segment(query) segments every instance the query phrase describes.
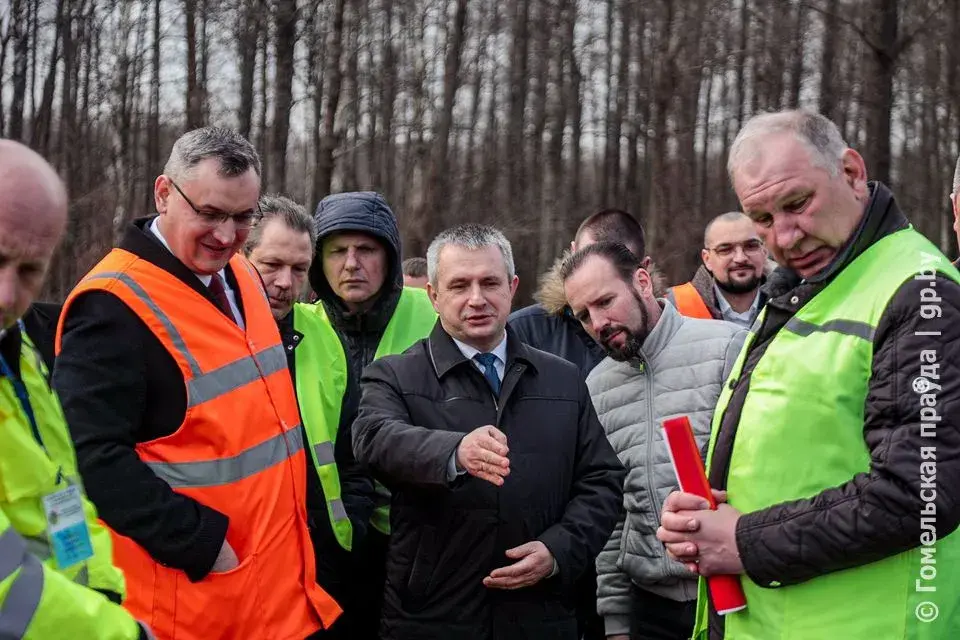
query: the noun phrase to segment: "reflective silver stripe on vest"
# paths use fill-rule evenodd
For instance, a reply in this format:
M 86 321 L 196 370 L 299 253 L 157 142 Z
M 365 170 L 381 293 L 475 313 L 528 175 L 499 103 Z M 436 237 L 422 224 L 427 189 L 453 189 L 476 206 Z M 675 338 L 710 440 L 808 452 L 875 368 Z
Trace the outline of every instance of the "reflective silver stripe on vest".
M 4 581 L 18 569 L 22 564 L 24 557 L 28 550 L 26 542 L 13 527 L 8 527 L 0 536 L 0 582 Z
M 261 472 L 291 457 L 303 449 L 303 445 L 299 426 L 279 434 L 232 457 L 212 460 L 175 463 L 147 462 L 147 464 L 159 478 L 164 479 L 172 488 L 195 488 L 215 486 L 233 483 Z
M 349 519 L 344 505 L 341 499 L 337 498 L 329 501 L 331 511 L 335 520 L 339 521 Z
M 331 441 L 326 441 L 314 445 L 313 449 L 316 457 L 316 461 L 319 466 L 335 463 L 334 445 Z
M 202 370 L 187 348 L 183 338 L 167 315 L 161 310 L 147 293 L 135 280 L 125 273 L 115 272 L 105 272 L 91 276 L 87 280 L 110 279 L 117 279 L 129 287 L 137 297 L 149 307 L 166 329 L 173 345 L 186 361 L 194 377 L 202 375 Z
M 48 540 L 37 537 L 24 536 L 27 552 L 32 554 L 42 561 L 45 561 L 53 555 Z
M 875 329 L 867 323 L 849 320 L 831 320 L 822 325 L 818 325 L 798 319 L 793 317 L 786 324 L 784 328 L 802 337 L 806 337 L 815 332 L 833 332 L 873 341 Z
M 282 345 L 274 345 L 252 356 L 244 357 L 205 374 L 200 375 L 191 380 L 187 385 L 188 397 L 188 407 L 194 407 L 237 389 L 257 380 L 287 368 L 286 358 Z
M 182 337 L 170 319 L 135 280 L 126 274 L 117 272 L 104 272 L 90 277 L 89 280 L 104 279 L 116 279 L 127 285 L 140 300 L 149 307 L 167 331 L 174 348 L 181 354 L 188 365 L 193 377 L 187 387 L 189 409 L 257 380 L 261 375 L 265 377 L 287 368 L 285 353 L 281 344 L 263 350 L 252 357 L 247 356 L 208 373 L 204 374 L 199 365 L 188 349 Z
M 0 638 L 23 638 L 39 606 L 42 595 L 44 583 L 44 575 L 42 563 L 33 556 L 28 554 L 21 554 L 20 572 L 12 583 L 0 608 Z M 0 555 L 6 557 L 6 550 Z

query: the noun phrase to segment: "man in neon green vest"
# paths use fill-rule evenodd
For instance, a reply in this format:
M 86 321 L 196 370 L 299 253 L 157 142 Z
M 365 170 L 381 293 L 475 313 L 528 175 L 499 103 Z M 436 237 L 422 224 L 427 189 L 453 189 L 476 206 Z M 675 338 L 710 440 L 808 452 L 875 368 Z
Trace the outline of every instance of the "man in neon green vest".
M 885 185 L 868 181 L 863 158 L 844 143 L 834 123 L 817 114 L 791 111 L 757 116 L 745 125 L 732 145 L 728 165 L 734 189 L 780 267 L 767 283 L 768 302 L 753 327 L 716 407 L 707 463 L 710 484 L 726 502 L 711 512 L 700 498 L 677 491 L 665 502 L 659 536 L 671 554 L 702 575 L 738 574 L 746 595 L 747 609 L 719 616 L 706 601 L 703 579 L 695 637 L 737 640 L 806 640 L 947 639 L 960 637 L 960 504 L 960 274 L 936 247 L 913 229 Z
M 309 270 L 309 283 L 318 296 L 317 303 L 294 305 L 291 342 L 287 345 L 294 355 L 295 384 L 303 422 L 323 502 L 322 513 L 309 507 L 318 566 L 318 580 L 342 606 L 345 614 L 321 637 L 355 640 L 376 640 L 385 578 L 385 562 L 389 530 L 389 493 L 356 463 L 351 446 L 351 430 L 359 404 L 359 377 L 364 367 L 380 356 L 400 353 L 431 332 L 437 315 L 424 290 L 403 287 L 400 235 L 396 218 L 384 198 L 372 192 L 334 194 L 320 201 L 314 216 L 317 256 Z
M 57 396 L 48 385 L 48 371 L 20 319 L 40 291 L 54 251 L 65 230 L 67 219 L 67 197 L 63 184 L 50 165 L 29 148 L 10 140 L 0 140 L 0 637 L 45 640 L 88 638 L 95 640 L 131 640 L 150 637 L 149 632 L 119 605 L 125 592 L 124 574 L 112 564 L 112 547 L 108 532 L 97 523 L 96 511 L 80 486 L 75 454 Z

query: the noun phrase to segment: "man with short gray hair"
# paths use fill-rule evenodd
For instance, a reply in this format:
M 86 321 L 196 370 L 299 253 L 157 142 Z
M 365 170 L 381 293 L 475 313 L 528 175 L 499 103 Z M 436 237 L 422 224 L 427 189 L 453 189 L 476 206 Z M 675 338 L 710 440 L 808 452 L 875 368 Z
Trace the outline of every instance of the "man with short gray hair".
M 84 277 L 64 303 L 57 339 L 58 354 L 53 379 L 75 442 L 83 482 L 103 521 L 114 531 L 115 562 L 124 570 L 129 593 L 125 606 L 164 638 L 302 638 L 333 624 L 341 607 L 315 583 L 315 563 L 303 501 L 306 473 L 298 410 L 278 331 L 258 273 L 239 252 L 259 216 L 260 161 L 251 144 L 233 131 L 210 127 L 188 132 L 175 143 L 165 170 L 153 183 L 157 216 L 136 219 L 119 244 Z
M 671 555 L 702 576 L 737 575 L 746 595 L 747 609 L 720 614 L 701 600 L 695 638 L 790 640 L 960 637 L 960 495 L 960 272 L 910 224 L 885 184 L 868 180 L 864 159 L 844 142 L 837 127 L 822 115 L 797 110 L 758 116 L 747 122 L 732 146 L 728 165 L 734 190 L 779 267 L 764 285 L 769 296 L 718 399 L 706 468 L 720 505 L 713 511 L 696 495 L 674 492 L 664 502 L 658 537 Z
M 576 365 L 525 345 L 506 324 L 517 281 L 510 242 L 493 227 L 470 224 L 443 231 L 428 247 L 428 293 L 441 319 L 430 335 L 403 353 L 378 359 L 363 372 L 361 406 L 353 431 L 354 452 L 392 492 L 392 528 L 380 637 L 386 640 L 445 640 L 578 639 L 573 587 L 597 554 L 614 526 L 622 497 L 623 468 L 605 438 Z

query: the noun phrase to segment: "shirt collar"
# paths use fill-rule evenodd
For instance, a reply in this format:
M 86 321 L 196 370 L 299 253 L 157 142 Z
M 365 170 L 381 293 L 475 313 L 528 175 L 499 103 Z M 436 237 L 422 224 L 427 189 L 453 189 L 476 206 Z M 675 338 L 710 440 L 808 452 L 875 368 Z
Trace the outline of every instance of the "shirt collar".
M 173 252 L 164 236 L 163 236 L 158 223 L 160 216 L 156 216 L 151 222 L 148 229 L 158 238 L 166 249 L 172 254 Z M 212 275 L 193 273 L 205 286 L 209 286 L 212 279 Z M 225 270 L 221 269 L 218 273 L 223 281 L 225 287 L 229 286 L 226 280 Z
M 472 360 L 474 356 L 483 352 L 465 343 L 453 338 L 455 344 L 467 360 Z M 507 357 L 507 338 L 505 333 L 500 343 L 490 352 L 502 363 L 505 364 Z
M 749 309 L 742 313 L 735 311 L 729 303 L 718 286 L 714 283 L 714 290 L 720 312 L 725 316 L 733 315 L 746 317 L 752 315 L 757 310 L 759 303 L 759 288 L 755 290 L 755 295 L 752 303 Z

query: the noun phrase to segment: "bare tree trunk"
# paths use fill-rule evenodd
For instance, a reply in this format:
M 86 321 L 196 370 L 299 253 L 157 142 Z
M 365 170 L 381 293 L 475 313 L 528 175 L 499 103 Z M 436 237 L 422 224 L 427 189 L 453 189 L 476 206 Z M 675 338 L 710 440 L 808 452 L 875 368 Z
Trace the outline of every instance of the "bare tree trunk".
M 185 34 L 187 47 L 186 58 L 186 74 L 187 78 L 186 93 L 186 129 L 191 130 L 201 127 L 203 122 L 202 101 L 198 79 L 196 18 L 197 0 L 184 0 L 184 11 L 186 22 L 186 30 Z
M 150 91 L 150 98 L 147 153 L 147 165 L 151 170 L 159 171 L 161 162 L 159 112 L 160 108 L 161 20 L 161 0 L 146 0 L 153 5 L 153 30 L 152 53 L 152 77 Z M 144 204 L 149 208 L 153 199 L 151 190 L 148 191 Z
M 457 92 L 460 86 L 460 72 L 463 46 L 466 30 L 468 6 L 467 0 L 456 0 L 453 22 L 449 27 L 445 54 L 442 107 L 437 117 L 430 163 L 428 183 L 425 195 L 424 212 L 419 230 L 421 235 L 421 241 L 425 246 L 435 234 L 437 228 L 442 222 L 449 205 L 449 180 L 448 157 L 450 133 L 453 121 L 453 112 Z
M 58 63 L 61 57 L 61 42 L 64 23 L 63 16 L 68 9 L 67 5 L 70 0 L 58 0 L 55 22 L 56 26 L 47 74 L 44 82 L 42 99 L 37 113 L 32 124 L 33 128 L 31 139 L 31 146 L 40 151 L 42 155 L 49 156 L 52 127 L 53 105 L 56 83 Z
M 837 117 L 836 97 L 834 87 L 833 78 L 836 72 L 836 55 L 839 24 L 837 15 L 839 0 L 826 0 L 826 8 L 823 14 L 823 21 L 822 54 L 820 70 L 819 112 L 835 122 Z
M 286 160 L 289 131 L 289 121 L 292 102 L 292 90 L 294 75 L 294 54 L 297 38 L 297 23 L 298 17 L 296 0 L 276 0 L 274 4 L 275 38 L 276 59 L 275 64 L 273 129 L 271 143 L 270 161 L 271 165 L 270 175 L 273 191 L 286 192 L 287 164 Z
M 30 51 L 30 39 L 27 0 L 14 0 L 11 10 L 10 22 L 7 28 L 14 38 L 13 53 L 13 76 L 12 81 L 13 91 L 10 109 L 10 117 L 8 137 L 15 140 L 21 140 L 23 136 L 25 97 L 27 85 L 27 73 Z M 4 69 L 0 64 L 0 70 Z
M 873 176 L 881 182 L 889 183 L 891 166 L 891 116 L 894 101 L 893 84 L 898 54 L 899 0 L 875 0 L 876 18 L 871 22 L 876 24 L 876 43 L 867 48 L 867 72 L 864 77 L 865 87 L 865 158 Z
M 254 88 L 258 47 L 256 46 L 261 0 L 244 0 L 241 7 L 237 28 L 237 42 L 239 57 L 239 76 L 240 102 L 238 112 L 239 134 L 250 140 L 252 131 L 254 100 Z
M 319 199 L 330 192 L 334 167 L 333 153 L 337 145 L 335 126 L 335 117 L 339 104 L 342 80 L 341 60 L 346 0 L 334 0 L 329 46 L 325 50 L 328 68 L 325 72 L 329 89 L 325 92 L 323 130 L 315 175 L 314 192 Z
M 803 76 L 805 47 L 806 11 L 803 0 L 797 2 L 794 35 L 794 49 L 792 55 L 792 66 L 786 106 L 792 109 L 799 108 Z
M 509 111 L 507 128 L 507 166 L 510 203 L 518 203 L 523 201 L 525 182 L 524 159 L 524 135 L 525 113 L 528 78 L 529 16 L 531 0 L 511 0 L 510 6 L 512 11 L 510 62 Z
M 378 167 L 379 175 L 377 182 L 384 185 L 384 191 L 391 202 L 396 196 L 395 159 L 396 150 L 393 139 L 394 133 L 394 114 L 399 82 L 398 77 L 397 54 L 393 40 L 393 0 L 382 0 L 382 8 L 384 16 L 381 52 L 382 78 L 382 95 L 379 106 L 380 110 L 381 143 L 379 147 Z

